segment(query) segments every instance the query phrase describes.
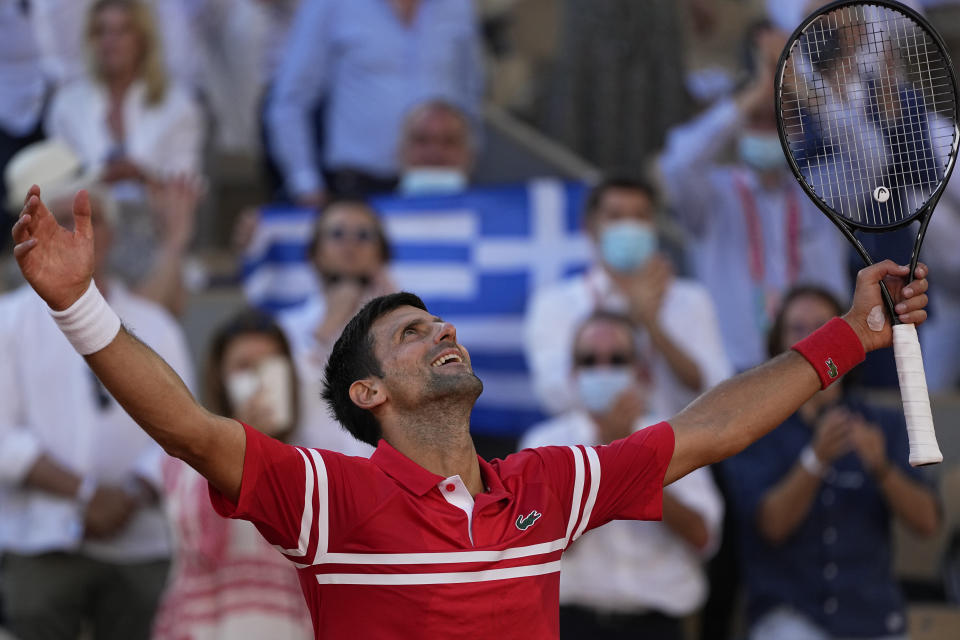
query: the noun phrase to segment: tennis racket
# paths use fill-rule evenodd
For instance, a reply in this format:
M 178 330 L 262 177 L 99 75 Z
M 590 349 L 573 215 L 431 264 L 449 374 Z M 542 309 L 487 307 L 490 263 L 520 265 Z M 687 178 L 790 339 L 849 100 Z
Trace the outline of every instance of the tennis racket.
M 775 76 L 775 106 L 780 139 L 791 169 L 806 193 L 842 232 L 869 266 L 873 261 L 854 231 L 883 233 L 918 222 L 919 228 L 913 248 L 908 279 L 912 280 L 929 219 L 953 170 L 958 148 L 958 93 L 952 65 L 942 40 L 922 16 L 899 2 L 880 0 L 864 2 L 842 0 L 828 4 L 807 17 L 793 33 L 780 58 Z M 910 446 L 910 465 L 918 466 L 943 461 L 935 435 L 920 348 L 914 325 L 899 323 L 889 291 L 881 284 L 884 301 L 893 323 L 894 351 Z

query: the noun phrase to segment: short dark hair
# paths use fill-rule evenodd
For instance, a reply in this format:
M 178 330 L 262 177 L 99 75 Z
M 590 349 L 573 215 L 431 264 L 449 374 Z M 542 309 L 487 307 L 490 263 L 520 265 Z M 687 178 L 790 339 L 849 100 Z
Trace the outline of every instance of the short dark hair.
M 334 345 L 326 366 L 322 396 L 328 402 L 331 415 L 358 440 L 376 446 L 382 434 L 379 422 L 371 412 L 356 405 L 349 396 L 349 389 L 353 382 L 371 376 L 383 377 L 383 371 L 374 351 L 374 340 L 370 330 L 377 319 L 396 308 L 410 306 L 426 311 L 426 305 L 417 295 L 406 292 L 400 292 L 377 297 L 367 303 L 349 322 Z
M 803 297 L 813 297 L 821 300 L 833 309 L 834 315 L 838 316 L 843 313 L 841 303 L 835 295 L 823 287 L 812 285 L 798 285 L 793 287 L 785 294 L 771 327 L 767 335 L 767 347 L 770 358 L 787 350 L 790 345 L 783 344 L 783 335 L 785 327 L 785 313 L 788 307 L 796 300 Z
M 652 204 L 656 205 L 658 196 L 656 190 L 651 183 L 635 177 L 620 175 L 622 176 L 608 176 L 592 187 L 586 199 L 582 220 L 583 225 L 587 227 L 603 199 L 609 191 L 618 189 L 634 191 L 644 194 L 650 200 Z

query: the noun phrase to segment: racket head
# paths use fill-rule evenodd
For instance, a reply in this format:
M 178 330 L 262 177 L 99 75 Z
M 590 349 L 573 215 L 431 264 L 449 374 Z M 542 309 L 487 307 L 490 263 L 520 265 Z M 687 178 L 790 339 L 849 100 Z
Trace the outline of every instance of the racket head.
M 775 104 L 778 133 L 791 170 L 807 194 L 852 239 L 846 228 L 880 232 L 903 227 L 920 218 L 924 229 L 932 207 L 939 198 L 953 170 L 960 140 L 957 85 L 953 66 L 942 39 L 923 17 L 900 3 L 887 0 L 862 1 L 842 0 L 825 5 L 806 18 L 788 39 L 775 73 Z

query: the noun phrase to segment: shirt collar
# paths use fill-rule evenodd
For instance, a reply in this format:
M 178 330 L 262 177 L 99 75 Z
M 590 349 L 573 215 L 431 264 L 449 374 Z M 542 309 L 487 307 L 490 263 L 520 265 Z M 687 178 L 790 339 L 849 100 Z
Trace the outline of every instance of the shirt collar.
M 418 496 L 423 496 L 445 478 L 429 471 L 419 465 L 395 449 L 385 439 L 381 438 L 375 451 L 369 459 L 400 484 Z
M 431 472 L 416 463 L 397 450 L 385 440 L 381 438 L 375 451 L 369 459 L 388 475 L 400 484 L 416 495 L 422 496 L 446 479 L 442 476 Z M 507 496 L 507 492 L 499 476 L 493 466 L 478 455 L 481 477 L 486 488 L 485 494 L 488 500 L 498 500 Z

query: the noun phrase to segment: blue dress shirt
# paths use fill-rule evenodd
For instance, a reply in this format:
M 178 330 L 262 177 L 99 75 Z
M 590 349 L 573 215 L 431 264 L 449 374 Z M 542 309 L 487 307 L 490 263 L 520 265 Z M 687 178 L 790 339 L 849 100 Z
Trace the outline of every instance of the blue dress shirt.
M 266 114 L 271 149 L 281 167 L 289 193 L 298 195 L 324 188 L 319 167 L 356 169 L 384 178 L 397 175 L 397 146 L 404 116 L 413 107 L 427 99 L 442 98 L 463 108 L 472 118 L 478 116 L 482 89 L 482 68 L 476 16 L 471 0 L 421 0 L 411 24 L 404 24 L 388 0 L 304 0 L 295 17 L 288 44 L 275 79 Z M 322 162 L 318 162 L 309 112 L 322 99 L 326 100 L 325 137 Z
M 892 572 L 891 515 L 880 489 L 852 451 L 831 464 L 805 520 L 781 546 L 770 546 L 759 533 L 756 525 L 757 509 L 764 494 L 784 477 L 797 462 L 803 448 L 812 441 L 813 430 L 795 413 L 782 425 L 738 455 L 721 464 L 728 486 L 730 503 L 737 525 L 740 564 L 747 595 L 748 617 L 751 624 L 776 607 L 786 606 L 801 614 L 834 636 L 873 638 L 904 633 L 906 623 L 903 598 Z M 899 412 L 881 411 L 848 399 L 843 404 L 883 430 L 889 460 L 910 477 L 923 481 L 919 472 L 908 465 L 908 445 L 903 417 Z

